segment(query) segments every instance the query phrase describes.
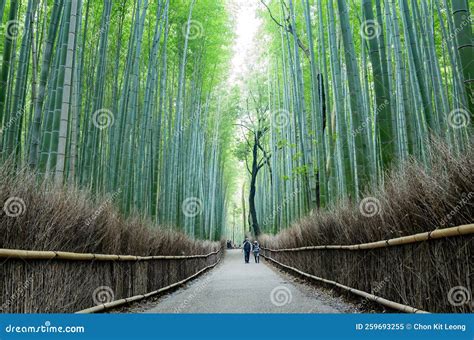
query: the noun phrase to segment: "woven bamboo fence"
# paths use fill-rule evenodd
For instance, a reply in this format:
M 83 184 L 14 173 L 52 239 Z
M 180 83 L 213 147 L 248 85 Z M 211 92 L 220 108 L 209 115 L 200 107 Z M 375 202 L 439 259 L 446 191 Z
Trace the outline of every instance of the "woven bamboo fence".
M 408 236 L 361 244 L 349 245 L 326 245 L 279 249 L 272 249 L 266 245 L 262 245 L 262 254 L 264 258 L 289 271 L 360 296 L 368 300 L 376 302 L 398 311 L 415 313 L 424 312 L 473 312 L 473 304 L 472 297 L 474 277 L 474 224 L 435 230 Z
M 68 313 L 75 312 L 90 313 L 122 305 L 158 294 L 184 283 L 216 265 L 221 260 L 223 247 L 216 251 L 201 255 L 157 256 L 142 256 L 77 253 L 53 251 L 38 251 L 7 249 L 0 249 L 0 261 L 1 265 L 0 276 L 0 312 L 5 313 Z

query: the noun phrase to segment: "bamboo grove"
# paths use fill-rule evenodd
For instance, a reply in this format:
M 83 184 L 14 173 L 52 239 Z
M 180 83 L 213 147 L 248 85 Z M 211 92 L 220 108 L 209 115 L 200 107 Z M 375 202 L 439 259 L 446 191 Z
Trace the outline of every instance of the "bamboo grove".
M 467 0 L 255 0 L 262 25 L 257 36 L 258 65 L 251 65 L 242 85 L 228 81 L 235 30 L 230 9 L 232 0 L 0 0 L 0 64 L 0 160 L 35 171 L 39 181 L 82 188 L 98 195 L 110 194 L 125 215 L 139 214 L 164 227 L 180 229 L 192 237 L 217 240 L 230 228 L 227 210 L 242 211 L 245 233 L 252 227 L 255 234 L 277 232 L 317 208 L 325 208 L 342 201 L 358 201 L 369 188 L 383 183 L 386 172 L 413 157 L 429 168 L 428 140 L 442 140 L 454 153 L 461 154 L 471 141 L 474 118 L 474 58 L 472 36 L 472 17 Z M 231 202 L 233 191 L 242 192 L 238 202 Z M 239 177 L 245 177 L 244 187 L 235 188 Z M 235 170 L 248 168 L 248 175 Z
M 226 157 L 225 144 L 230 135 L 224 132 L 229 112 L 221 109 L 215 89 L 223 80 L 223 69 L 228 59 L 228 48 L 231 36 L 223 3 L 214 1 L 136 0 L 0 0 L 0 21 L 2 25 L 0 89 L 0 147 L 2 162 L 13 162 L 18 168 L 29 167 L 37 173 L 39 179 L 62 185 L 76 185 L 99 195 L 109 193 L 124 214 L 138 213 L 154 220 L 162 226 L 177 226 L 193 238 L 220 239 L 225 217 L 226 177 L 224 164 Z
M 264 166 L 258 174 L 256 193 L 258 228 L 265 232 L 275 233 L 314 208 L 328 206 L 342 200 L 358 201 L 368 188 L 383 183 L 385 172 L 413 156 L 426 165 L 429 157 L 426 152 L 427 142 L 431 138 L 444 141 L 456 153 L 462 153 L 472 134 L 474 103 L 474 59 L 472 33 L 472 16 L 466 0 L 391 0 L 332 1 L 290 0 L 262 1 L 260 14 L 265 21 L 263 30 L 270 42 L 263 53 L 270 61 L 259 86 L 267 94 L 258 106 L 269 108 L 265 118 L 269 127 L 265 140 L 265 152 L 271 155 L 269 166 Z

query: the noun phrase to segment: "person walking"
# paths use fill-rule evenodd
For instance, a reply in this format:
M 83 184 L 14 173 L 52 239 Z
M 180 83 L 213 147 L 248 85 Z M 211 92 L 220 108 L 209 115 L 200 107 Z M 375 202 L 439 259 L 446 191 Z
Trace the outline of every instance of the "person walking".
M 243 251 L 244 253 L 245 263 L 249 263 L 249 259 L 250 253 L 252 249 L 252 245 L 247 237 L 245 240 L 243 244 Z
M 252 249 L 255 259 L 255 263 L 259 263 L 259 256 L 260 250 L 259 243 L 256 241 L 255 240 L 252 248 Z

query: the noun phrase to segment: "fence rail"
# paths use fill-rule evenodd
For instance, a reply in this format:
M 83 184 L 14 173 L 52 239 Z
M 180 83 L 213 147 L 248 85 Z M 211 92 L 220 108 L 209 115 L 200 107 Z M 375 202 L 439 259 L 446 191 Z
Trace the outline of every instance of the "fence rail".
M 57 251 L 35 251 L 29 250 L 7 249 L 0 249 L 0 258 L 14 258 L 26 260 L 28 259 L 35 260 L 48 260 L 55 259 L 60 260 L 83 261 L 93 260 L 102 261 L 137 261 L 160 260 L 190 259 L 197 258 L 206 258 L 212 255 L 217 254 L 220 250 L 206 254 L 200 255 L 181 255 L 173 256 L 169 255 L 159 256 L 145 256 L 123 255 L 100 254 L 67 252 Z
M 290 252 L 294 251 L 317 250 L 337 249 L 352 250 L 356 250 L 373 249 L 408 244 L 426 241 L 431 239 L 435 239 L 473 234 L 474 234 L 474 224 L 470 224 L 442 229 L 438 229 L 428 232 L 420 233 L 407 236 L 367 243 L 350 245 L 332 245 L 310 246 L 291 248 L 274 249 L 262 247 L 263 249 L 274 252 Z

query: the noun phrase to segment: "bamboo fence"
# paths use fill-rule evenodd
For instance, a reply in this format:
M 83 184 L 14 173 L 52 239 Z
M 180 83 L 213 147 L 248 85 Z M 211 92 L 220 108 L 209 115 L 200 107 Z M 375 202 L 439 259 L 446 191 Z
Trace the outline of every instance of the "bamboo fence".
M 393 309 L 399 311 L 407 313 L 430 313 L 425 311 L 409 306 L 392 301 L 351 287 L 346 286 L 337 282 L 329 280 L 306 273 L 299 270 L 293 267 L 284 264 L 262 254 L 264 258 L 273 262 L 280 266 L 295 272 L 303 276 L 322 282 L 333 285 L 342 289 L 350 292 L 372 301 L 376 302 L 383 305 Z
M 117 307 L 133 302 L 137 301 L 159 294 L 177 287 L 198 276 L 204 272 L 216 266 L 220 261 L 219 257 L 215 263 L 204 268 L 200 270 L 194 274 L 180 281 L 175 283 L 151 292 L 141 295 L 136 295 L 132 297 L 122 299 L 113 301 L 92 307 L 76 312 L 76 314 L 87 314 L 94 313 Z
M 0 304 L 0 311 L 10 313 L 64 312 L 93 313 L 116 307 L 153 296 L 177 287 L 214 267 L 221 261 L 223 247 L 207 254 L 193 255 L 169 255 L 147 256 L 80 253 L 53 251 L 41 251 L 10 249 L 0 249 L 0 259 L 4 259 L 0 273 Z M 109 287 L 113 293 L 112 301 L 92 307 L 92 292 L 100 286 Z
M 365 278 L 369 282 L 368 276 L 374 277 L 391 276 L 397 280 L 403 277 L 402 281 L 390 282 L 401 290 L 401 285 L 412 273 L 399 269 L 391 268 L 389 263 L 394 264 L 402 260 L 420 262 L 418 268 L 423 268 L 422 257 L 414 256 L 405 257 L 404 250 L 400 253 L 382 253 L 373 251 L 383 248 L 396 248 L 402 245 L 415 245 L 421 242 L 438 239 L 439 240 L 459 236 L 468 236 L 474 234 L 474 224 L 468 224 L 459 226 L 390 239 L 381 241 L 349 245 L 332 245 L 310 246 L 291 248 L 273 249 L 262 246 L 262 257 L 286 269 L 308 278 L 334 286 L 400 312 L 411 313 L 428 313 L 427 311 L 404 304 L 367 292 L 369 288 L 366 283 L 362 283 L 357 278 L 341 275 L 341 273 L 347 272 L 353 269 L 362 273 L 357 277 Z M 385 269 L 395 271 L 389 275 L 381 273 L 374 269 L 374 263 L 386 263 L 390 266 Z M 320 250 L 339 250 L 343 252 L 340 257 L 331 256 L 328 261 L 328 256 L 318 255 Z M 446 246 L 457 247 L 448 243 L 437 246 L 446 251 L 438 251 L 434 248 L 430 250 L 438 254 L 446 253 L 449 258 L 450 249 Z M 365 287 L 364 291 L 341 283 L 345 278 L 353 281 L 351 285 Z M 458 265 L 466 270 L 469 276 L 469 258 Z M 425 252 L 430 251 L 429 243 L 422 247 L 415 248 Z M 365 251 L 370 251 L 355 258 L 352 251 Z M 351 268 L 355 263 L 363 264 L 363 268 Z M 315 275 L 307 271 L 321 271 L 324 275 Z M 390 298 L 395 299 L 401 296 L 392 292 Z M 445 292 L 439 287 L 431 287 L 436 288 L 437 292 Z M 411 292 L 405 292 L 400 295 L 407 297 Z M 321 276 L 332 276 L 336 279 L 328 279 Z M 425 267 L 424 270 L 429 272 L 431 268 Z M 295 267 L 304 267 L 306 270 L 302 270 Z M 457 272 L 452 275 L 460 277 Z M 310 251 L 311 255 L 302 252 Z M 465 247 L 464 251 L 468 251 L 469 247 Z M 278 259 L 272 258 L 273 253 Z M 293 264 L 287 266 L 284 262 Z M 450 282 L 451 277 L 445 281 Z

